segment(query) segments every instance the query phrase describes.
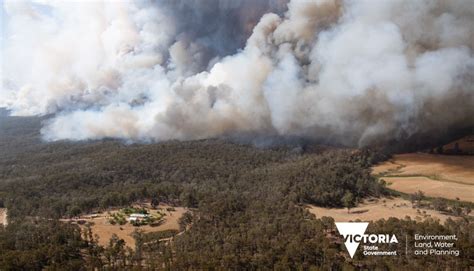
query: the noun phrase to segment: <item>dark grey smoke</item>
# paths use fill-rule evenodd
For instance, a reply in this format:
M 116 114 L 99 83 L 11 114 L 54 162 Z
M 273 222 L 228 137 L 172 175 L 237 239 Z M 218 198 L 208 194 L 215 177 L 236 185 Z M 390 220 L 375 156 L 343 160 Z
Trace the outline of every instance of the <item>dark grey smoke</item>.
M 221 57 L 237 53 L 238 50 L 243 48 L 254 27 L 263 15 L 270 12 L 282 15 L 287 8 L 287 0 L 181 0 L 157 0 L 156 5 L 165 7 L 175 20 L 179 33 L 176 39 L 187 39 L 201 46 L 208 61 L 215 57 Z

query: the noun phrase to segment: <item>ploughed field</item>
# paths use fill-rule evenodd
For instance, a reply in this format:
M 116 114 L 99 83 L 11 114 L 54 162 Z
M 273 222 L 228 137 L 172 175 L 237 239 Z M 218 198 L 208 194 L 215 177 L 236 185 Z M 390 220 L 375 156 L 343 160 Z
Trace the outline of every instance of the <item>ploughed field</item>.
M 466 155 L 445 155 L 421 153 L 397 154 L 390 160 L 373 167 L 373 174 L 388 183 L 388 188 L 405 193 L 413 194 L 418 191 L 424 192 L 427 196 L 438 197 L 474 202 L 474 156 Z

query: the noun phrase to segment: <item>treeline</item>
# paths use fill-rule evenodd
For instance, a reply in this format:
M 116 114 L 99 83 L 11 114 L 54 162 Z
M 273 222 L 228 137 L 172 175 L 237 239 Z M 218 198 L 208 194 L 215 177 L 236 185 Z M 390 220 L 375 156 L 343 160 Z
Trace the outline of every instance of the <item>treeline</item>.
M 0 227 L 0 270 L 42 270 L 46 269 L 53 270 L 81 270 L 84 266 L 84 260 L 82 250 L 86 248 L 87 244 L 82 238 L 80 229 L 76 226 L 66 224 L 58 221 L 26 219 L 20 222 L 14 222 L 8 225 L 6 228 Z
M 295 156 L 289 151 L 262 150 L 248 146 L 236 145 L 219 141 L 206 141 L 202 142 L 170 143 L 147 145 L 125 146 L 115 143 L 105 143 L 82 147 L 74 154 L 54 150 L 48 153 L 32 154 L 12 162 L 4 163 L 0 168 L 0 198 L 8 209 L 11 219 L 26 216 L 39 216 L 49 218 L 71 217 L 98 209 L 104 209 L 114 206 L 124 206 L 142 199 L 149 199 L 195 207 L 206 201 L 210 191 L 226 191 L 230 189 L 237 189 L 253 191 L 269 186 L 298 203 L 311 203 L 323 206 L 341 207 L 343 194 L 351 193 L 356 201 L 368 196 L 378 196 L 385 192 L 383 187 L 370 176 L 366 155 L 348 150 L 333 150 L 318 154 L 304 154 Z

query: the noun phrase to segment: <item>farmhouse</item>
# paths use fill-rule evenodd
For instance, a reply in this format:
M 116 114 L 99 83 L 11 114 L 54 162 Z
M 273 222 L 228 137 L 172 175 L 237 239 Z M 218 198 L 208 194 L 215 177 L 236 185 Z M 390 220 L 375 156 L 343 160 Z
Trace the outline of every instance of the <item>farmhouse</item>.
M 141 221 L 148 217 L 149 215 L 147 214 L 133 213 L 131 214 L 130 214 L 128 219 L 130 222 L 135 221 Z

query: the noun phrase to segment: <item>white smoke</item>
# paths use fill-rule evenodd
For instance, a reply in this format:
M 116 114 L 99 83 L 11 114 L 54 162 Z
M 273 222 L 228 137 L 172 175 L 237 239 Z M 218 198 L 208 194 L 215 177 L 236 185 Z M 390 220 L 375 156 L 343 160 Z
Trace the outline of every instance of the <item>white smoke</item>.
M 348 144 L 366 145 L 380 138 L 390 139 L 432 130 L 437 131 L 454 127 L 474 125 L 474 6 L 470 0 L 442 1 L 405 0 L 355 1 L 321 0 L 292 0 L 283 14 L 286 1 L 206 0 L 188 1 L 35 1 L 26 2 L 9 0 L 3 3 L 7 22 L 2 51 L 2 91 L 0 95 L 0 105 L 8 108 L 16 115 L 38 115 L 54 113 L 54 117 L 41 130 L 46 140 L 118 138 L 133 140 L 197 139 L 243 133 L 324 138 Z

